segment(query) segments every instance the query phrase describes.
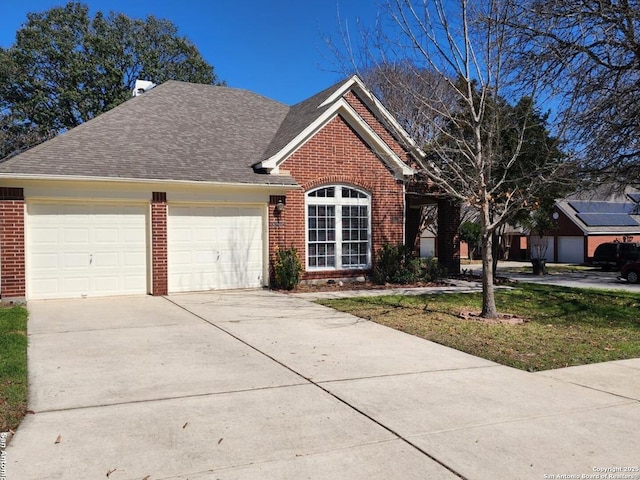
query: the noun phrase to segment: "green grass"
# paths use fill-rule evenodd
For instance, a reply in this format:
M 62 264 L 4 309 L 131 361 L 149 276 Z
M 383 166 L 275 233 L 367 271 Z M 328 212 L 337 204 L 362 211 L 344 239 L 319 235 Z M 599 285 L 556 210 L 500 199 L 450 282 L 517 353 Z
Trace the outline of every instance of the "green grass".
M 496 290 L 496 302 L 500 312 L 514 314 L 527 320 L 523 325 L 491 324 L 475 320 L 466 320 L 458 316 L 463 309 L 481 310 L 481 294 L 449 294 L 416 296 L 388 296 L 318 301 L 322 304 L 480 357 L 528 371 L 537 371 L 607 361 L 640 357 L 640 293 L 588 290 L 522 283 L 514 290 Z
M 26 413 L 27 407 L 27 310 L 23 307 L 16 306 L 12 307 L 0 307 L 0 432 L 16 428 Z

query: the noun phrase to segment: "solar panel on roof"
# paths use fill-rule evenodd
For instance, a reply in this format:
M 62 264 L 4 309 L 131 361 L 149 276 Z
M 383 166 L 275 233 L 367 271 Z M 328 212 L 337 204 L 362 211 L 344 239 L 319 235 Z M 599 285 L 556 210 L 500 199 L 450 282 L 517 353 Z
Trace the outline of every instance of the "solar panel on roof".
M 639 226 L 640 223 L 628 215 L 620 213 L 580 213 L 576 216 L 588 226 L 592 227 L 599 226 Z
M 640 203 L 640 193 L 631 193 L 627 195 L 635 202 L 638 203 Z
M 626 214 L 633 213 L 637 205 L 630 202 L 615 202 L 593 201 L 570 201 L 569 204 L 576 212 L 584 214 Z

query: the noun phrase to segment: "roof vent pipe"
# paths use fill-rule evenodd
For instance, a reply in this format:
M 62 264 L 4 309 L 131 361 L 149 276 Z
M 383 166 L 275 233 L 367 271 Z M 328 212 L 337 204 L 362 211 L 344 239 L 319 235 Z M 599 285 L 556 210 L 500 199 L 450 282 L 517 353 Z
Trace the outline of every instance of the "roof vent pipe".
M 137 80 L 136 79 L 134 88 L 132 94 L 133 97 L 136 97 L 150 90 L 156 86 L 156 84 L 150 81 L 141 80 Z

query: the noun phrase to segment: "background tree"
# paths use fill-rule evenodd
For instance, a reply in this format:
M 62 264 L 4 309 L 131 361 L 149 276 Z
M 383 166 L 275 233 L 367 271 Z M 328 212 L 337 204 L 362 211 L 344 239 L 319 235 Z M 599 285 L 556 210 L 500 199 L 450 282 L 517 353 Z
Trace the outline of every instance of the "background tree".
M 3 142 L 2 158 L 29 147 L 76 126 L 118 105 L 130 97 L 136 78 L 161 83 L 170 79 L 209 84 L 220 83 L 212 68 L 189 40 L 178 35 L 177 27 L 169 21 L 150 16 L 143 20 L 130 18 L 122 14 L 112 12 L 106 17 L 101 11 L 90 17 L 88 6 L 70 1 L 66 6 L 53 8 L 45 12 L 28 14 L 26 24 L 17 32 L 15 43 L 7 49 L 0 49 L 0 130 Z
M 358 56 L 351 56 L 355 69 L 362 69 L 361 57 L 366 58 L 365 71 L 376 65 L 400 64 L 419 86 L 426 70 L 448 88 L 432 90 L 434 96 L 426 96 L 410 82 L 401 83 L 403 95 L 411 96 L 413 104 L 439 120 L 428 126 L 434 130 L 423 146 L 424 154 L 419 160 L 421 175 L 447 195 L 467 208 L 477 210 L 481 231 L 483 278 L 483 297 L 482 316 L 497 317 L 494 294 L 493 273 L 493 237 L 498 228 L 535 201 L 563 169 L 562 163 L 541 144 L 533 164 L 522 156 L 526 136 L 535 128 L 547 131 L 532 101 L 535 91 L 511 104 L 506 100 L 514 97 L 510 88 L 513 77 L 507 69 L 507 57 L 510 45 L 506 25 L 515 12 L 509 3 L 499 1 L 389 0 L 380 22 L 373 31 L 364 31 Z M 347 52 L 355 51 L 352 45 L 347 45 Z
M 640 0 L 605 0 L 601 1 L 583 0 L 531 0 L 521 1 L 511 0 L 516 14 L 507 18 L 508 34 L 516 40 L 512 42 L 514 66 L 522 73 L 520 78 L 526 86 L 533 80 L 545 82 L 549 95 L 556 97 L 563 130 L 581 152 L 584 164 L 599 181 L 611 180 L 640 186 L 640 57 Z
M 469 221 L 461 222 L 460 229 L 460 240 L 466 242 L 468 245 L 468 258 L 471 259 L 481 241 L 481 228 L 479 224 L 474 222 Z

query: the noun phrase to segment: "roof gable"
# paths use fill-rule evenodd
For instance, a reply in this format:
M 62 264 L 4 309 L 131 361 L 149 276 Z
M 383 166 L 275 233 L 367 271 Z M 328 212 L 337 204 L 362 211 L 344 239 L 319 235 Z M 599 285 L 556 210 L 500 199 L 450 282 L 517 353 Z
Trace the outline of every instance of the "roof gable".
M 292 154 L 336 116 L 340 115 L 378 155 L 398 177 L 409 176 L 415 173 L 356 111 L 344 97 L 350 91 L 355 91 L 359 98 L 366 99 L 364 103 L 378 118 L 382 117 L 382 126 L 391 125 L 394 131 L 389 133 L 402 136 L 402 144 L 410 146 L 412 150 L 416 146 L 391 115 L 355 75 L 354 76 L 292 107 L 272 143 L 265 153 L 265 158 L 254 166 L 259 169 L 264 169 L 268 172 L 277 173 L 281 164 Z

